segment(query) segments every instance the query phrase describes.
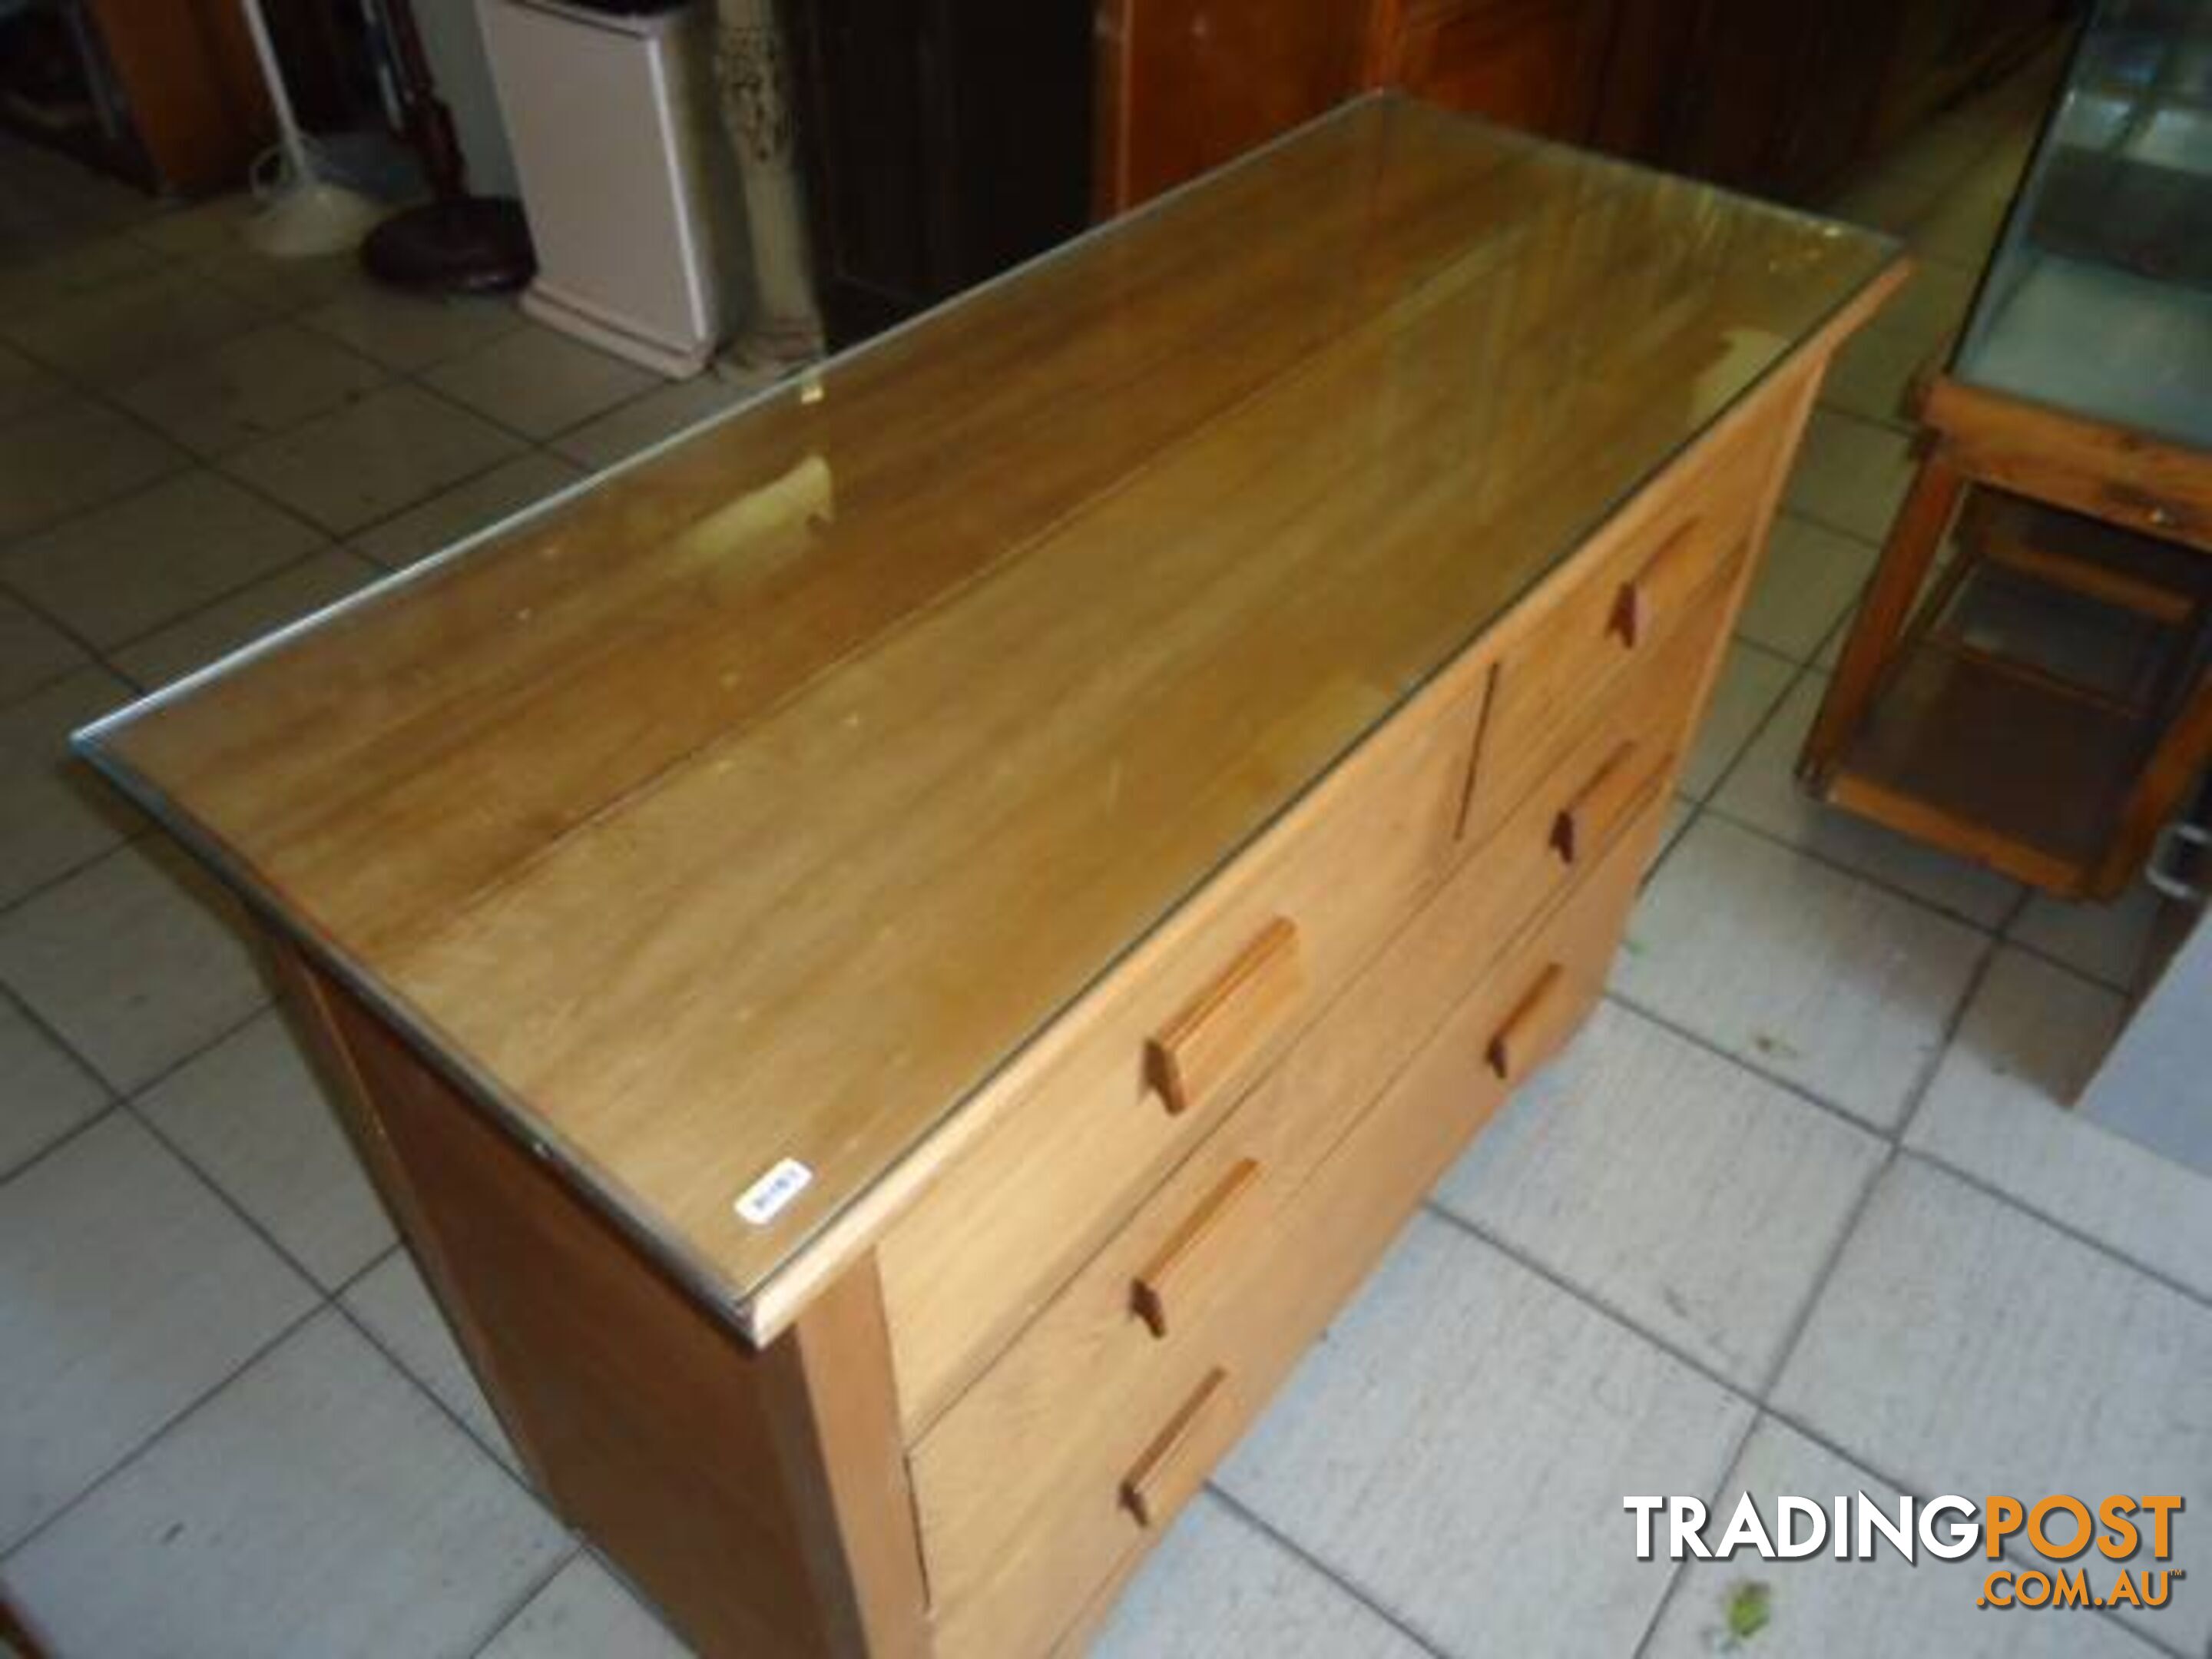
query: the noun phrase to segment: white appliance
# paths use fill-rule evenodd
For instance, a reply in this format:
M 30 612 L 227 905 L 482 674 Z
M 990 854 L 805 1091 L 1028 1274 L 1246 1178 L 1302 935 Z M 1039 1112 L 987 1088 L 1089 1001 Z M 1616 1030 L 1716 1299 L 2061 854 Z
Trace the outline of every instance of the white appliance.
M 700 373 L 729 330 L 738 296 L 729 293 L 741 234 L 735 166 L 714 121 L 710 6 L 692 3 L 635 15 L 562 0 L 478 0 L 484 38 L 540 270 L 521 299 L 524 310 L 550 325 L 676 379 Z

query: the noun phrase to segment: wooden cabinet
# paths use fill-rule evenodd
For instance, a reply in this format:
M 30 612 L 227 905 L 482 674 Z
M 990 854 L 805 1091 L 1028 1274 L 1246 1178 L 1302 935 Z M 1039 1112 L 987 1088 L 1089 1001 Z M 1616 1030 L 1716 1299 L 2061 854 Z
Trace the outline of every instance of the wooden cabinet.
M 1097 13 L 1099 114 L 1096 200 L 1101 216 L 1126 210 L 1263 143 L 1352 96 L 1365 82 L 1369 27 L 1365 6 L 1340 0 L 1286 5 L 1277 0 L 1098 0 Z
M 2057 16 L 2048 0 L 1988 0 L 1972 7 L 1897 4 L 1776 6 L 1754 0 L 1625 0 L 1643 33 L 1644 54 L 1616 52 L 1613 74 L 1626 102 L 1640 112 L 1638 124 L 1620 132 L 1624 149 L 1693 174 L 1765 195 L 1801 202 L 1816 200 L 1866 159 L 1989 71 L 2045 39 Z
M 1475 112 L 1517 128 L 1579 143 L 1589 137 L 1601 102 L 1617 0 L 1380 0 L 1375 9 L 1375 79 L 1448 106 Z
M 90 0 L 88 10 L 128 113 L 130 125 L 159 185 L 189 195 L 239 187 L 256 155 L 274 138 L 274 121 L 240 10 L 222 0 Z
M 1219 0 L 1103 0 L 1100 148 L 1110 158 L 1101 205 L 1121 209 L 1288 128 L 1364 84 L 1399 86 L 1435 103 L 1764 194 L 1809 202 L 1976 78 L 2044 40 L 2064 13 L 2052 0 L 1947 0 L 1947 3 L 1776 4 L 1753 0 L 1301 0 L 1264 6 Z M 1364 35 L 1364 71 L 1352 69 Z
M 818 293 L 833 344 L 877 331 L 1077 233 L 1089 220 L 1091 200 L 1092 26 L 1087 0 L 805 0 L 781 9 L 793 59 L 793 86 Z
M 1370 88 L 1389 86 L 1517 128 L 1794 202 L 1814 203 L 1875 151 L 1984 73 L 2044 39 L 2061 15 L 2053 0 L 1766 3 L 1753 0 L 824 0 L 785 7 L 818 284 L 834 341 L 845 343 L 892 324 L 1071 235 L 1265 143 Z
M 1471 1135 L 1565 1041 L 1600 991 L 1828 356 L 1902 276 L 1888 243 L 1520 139 L 1400 97 L 1375 97 L 798 385 L 83 738 L 86 750 L 255 904 L 371 1171 L 534 1480 L 706 1654 L 1037 1656 L 1079 1641 Z

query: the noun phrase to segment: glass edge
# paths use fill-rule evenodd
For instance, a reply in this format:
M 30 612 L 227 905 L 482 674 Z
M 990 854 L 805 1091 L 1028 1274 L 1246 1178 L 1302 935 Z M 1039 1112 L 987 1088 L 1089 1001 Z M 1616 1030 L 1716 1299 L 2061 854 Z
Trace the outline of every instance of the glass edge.
M 2021 178 L 1989 252 L 1977 271 L 1964 318 L 1958 327 L 1944 362 L 1944 373 L 1963 384 L 1990 389 L 1967 373 L 1965 362 L 1970 346 L 1978 343 L 1986 327 L 1981 311 L 1996 270 L 2021 228 L 2021 217 L 2048 165 L 2055 131 L 2080 69 L 2097 21 L 2108 9 L 2106 0 L 2082 8 L 2071 24 L 2063 70 L 2039 121 L 2033 146 L 2022 164 Z
M 219 838 L 120 755 L 85 743 L 88 728 L 72 735 L 71 748 L 125 796 L 156 819 L 162 830 L 215 874 L 244 904 L 372 1011 L 420 1061 L 444 1078 L 534 1157 L 556 1167 L 586 1204 L 656 1261 L 664 1271 L 720 1315 L 749 1344 L 757 1341 L 750 1309 L 754 1295 L 636 1197 L 617 1176 L 582 1152 L 470 1058 L 465 1050 L 335 944 Z

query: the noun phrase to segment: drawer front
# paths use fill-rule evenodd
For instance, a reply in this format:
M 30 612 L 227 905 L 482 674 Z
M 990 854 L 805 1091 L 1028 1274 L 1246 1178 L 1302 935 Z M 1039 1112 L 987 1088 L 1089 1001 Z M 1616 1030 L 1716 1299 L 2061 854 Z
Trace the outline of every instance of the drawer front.
M 1206 1137 L 915 1445 L 910 1466 L 936 1593 L 950 1600 L 984 1576 L 1052 1494 L 1054 1455 L 1105 1416 L 1120 1391 L 1180 1341 L 1270 1231 L 1314 1166 L 1527 924 L 1586 874 L 1646 804 L 1666 793 L 1697 672 L 1718 621 L 1687 630 L 1626 682 L 1579 744 L 1496 833 L 1482 858 L 1470 860 L 1317 1018 L 1245 1100 Z M 1509 1073 L 1522 1068 L 1517 1049 L 1503 1056 Z
M 1220 876 L 1040 1045 L 1036 1074 L 1018 1087 L 1002 1116 L 887 1232 L 878 1251 L 906 1435 L 912 1440 L 1224 1115 L 1442 878 L 1448 866 L 1488 675 L 1462 669 L 1390 723 L 1325 783 L 1310 817 L 1285 823 Z
M 1662 800 L 1650 802 L 1565 900 L 1513 943 L 1270 1218 L 1253 1227 L 1212 1296 L 1158 1338 L 1124 1310 L 1120 1340 L 1146 1362 L 1113 1373 L 1060 1374 L 1059 1409 L 1000 1427 L 995 1465 L 1000 1501 L 1018 1504 L 1010 1487 L 1037 1472 L 1040 1497 L 1017 1527 L 1003 1525 L 987 1492 L 945 1509 L 942 1486 L 932 1488 L 927 1443 L 914 1465 L 941 1654 L 948 1659 L 999 1659 L 1043 1652 L 1098 1589 L 1161 1534 L 1388 1245 L 1438 1176 L 1510 1091 L 1565 1042 L 1601 988 L 1623 921 L 1664 817 Z M 978 1397 L 971 1392 L 943 1427 Z
M 1755 426 L 1710 453 L 1689 457 L 1680 478 L 1665 480 L 1637 501 L 1588 573 L 1532 604 L 1501 642 L 1495 683 L 1470 779 L 1462 832 L 1463 845 L 1477 845 L 1577 736 L 1580 719 L 1620 676 L 1663 650 L 1686 619 L 1709 614 L 1719 603 L 1720 585 L 1748 554 L 1759 526 L 1759 505 L 1781 437 L 1771 426 Z

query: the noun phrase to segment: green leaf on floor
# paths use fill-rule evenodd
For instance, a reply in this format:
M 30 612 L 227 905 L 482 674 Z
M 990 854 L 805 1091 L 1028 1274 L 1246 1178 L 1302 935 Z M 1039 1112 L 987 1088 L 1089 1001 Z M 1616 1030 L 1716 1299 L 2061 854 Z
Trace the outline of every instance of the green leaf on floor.
M 1765 1031 L 1753 1033 L 1752 1044 L 1761 1056 L 1783 1060 L 1796 1060 L 1802 1057 L 1802 1051 L 1784 1038 Z
M 1771 1587 L 1759 1581 L 1740 1584 L 1730 1595 L 1726 1607 L 1729 1633 L 1737 1642 L 1747 1641 L 1765 1627 L 1771 1617 Z

